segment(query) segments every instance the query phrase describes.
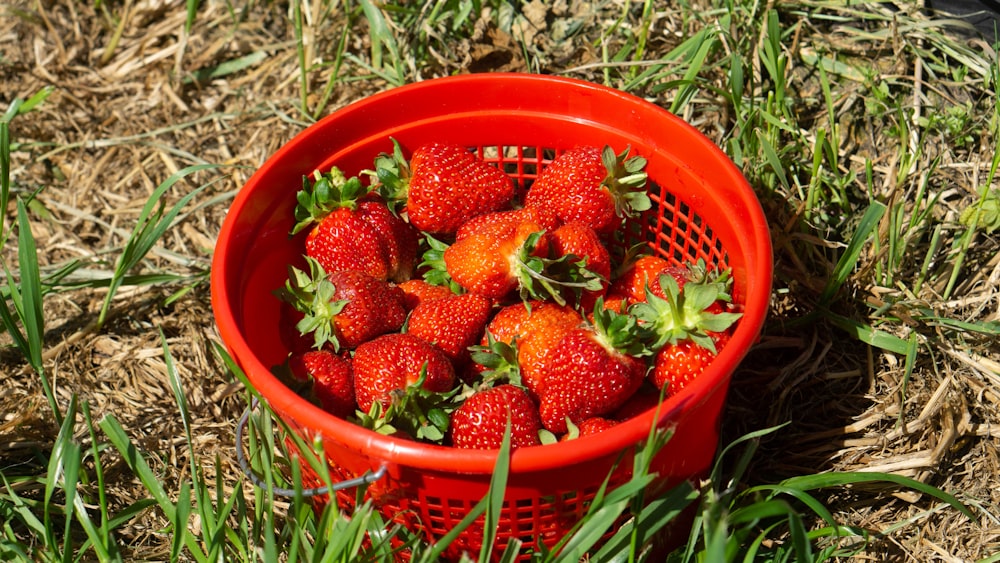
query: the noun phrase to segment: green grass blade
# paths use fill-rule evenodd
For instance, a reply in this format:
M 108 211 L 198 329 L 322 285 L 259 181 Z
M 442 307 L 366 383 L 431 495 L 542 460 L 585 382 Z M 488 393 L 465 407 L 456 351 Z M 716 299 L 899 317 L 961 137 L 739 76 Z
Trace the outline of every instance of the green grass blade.
M 22 200 L 18 199 L 17 206 L 18 228 L 18 257 L 20 272 L 21 305 L 19 313 L 25 332 L 27 358 L 34 371 L 39 375 L 44 392 L 58 424 L 63 421 L 52 389 L 42 364 L 42 353 L 44 333 L 44 319 L 42 305 L 41 283 L 38 263 L 37 248 L 31 230 L 26 208 Z
M 43 498 L 44 521 L 46 529 L 46 541 L 50 550 L 54 551 L 58 549 L 59 537 L 56 536 L 55 525 L 50 516 L 55 512 L 54 499 L 57 489 L 62 488 L 66 499 L 62 504 L 64 528 L 60 536 L 63 541 L 62 560 L 69 562 L 71 555 L 72 504 L 75 493 L 79 472 L 79 447 L 73 442 L 73 424 L 77 407 L 77 401 L 75 395 L 71 400 L 67 410 L 66 417 L 61 424 L 48 461 Z
M 85 424 L 91 439 L 91 457 L 94 468 L 95 482 L 98 494 L 97 503 L 100 513 L 100 525 L 98 530 L 99 536 L 104 542 L 104 548 L 112 559 L 120 560 L 121 556 L 112 533 L 120 524 L 112 523 L 108 510 L 109 501 L 104 476 L 104 467 L 101 461 L 100 450 L 97 432 L 90 411 L 89 403 L 84 401 L 81 406 Z
M 509 416 L 502 443 L 497 455 L 497 459 L 491 481 L 485 511 L 483 541 L 480 553 L 480 561 L 488 560 L 495 544 L 500 517 L 503 509 L 503 504 L 507 481 L 510 469 L 511 439 L 511 422 Z
M 592 555 L 591 560 L 609 563 L 623 563 L 634 558 L 634 548 L 635 530 L 641 529 L 645 538 L 653 537 L 677 518 L 683 510 L 698 498 L 698 493 L 690 482 L 684 481 L 666 493 L 650 501 L 634 519 L 628 521 Z
M 872 234 L 887 209 L 886 205 L 874 200 L 863 216 L 844 252 L 838 261 L 826 285 L 819 298 L 821 306 L 827 305 L 836 293 L 840 289 L 856 266 L 860 255 L 865 243 Z
M 175 511 L 171 522 L 175 530 L 182 529 L 186 529 L 192 504 L 190 480 L 183 480 L 180 485 Z M 171 563 L 179 561 L 182 553 L 184 537 L 188 534 L 174 533 L 171 540 L 170 559 Z
M 873 472 L 842 472 L 838 473 L 824 473 L 795 477 L 784 480 L 780 484 L 785 487 L 804 491 L 866 483 L 890 483 L 914 490 L 937 499 L 951 506 L 966 516 L 974 522 L 978 521 L 976 515 L 963 503 L 956 497 L 937 488 L 913 479 L 893 474 Z
M 140 262 L 171 225 L 174 219 L 185 205 L 206 187 L 206 184 L 188 193 L 169 210 L 163 214 L 162 196 L 176 183 L 185 177 L 199 171 L 219 167 L 213 164 L 201 164 L 187 167 L 172 175 L 155 189 L 144 206 L 116 264 L 114 272 L 110 280 L 107 293 L 98 317 L 98 326 L 102 326 L 106 319 L 112 301 L 125 276 Z
M 824 310 L 821 314 L 836 326 L 848 333 L 856 339 L 872 346 L 901 355 L 905 355 L 909 347 L 907 340 L 864 324 L 849 318 Z
M 171 501 L 159 478 L 138 449 L 130 439 L 122 426 L 111 414 L 107 414 L 97 423 L 108 437 L 111 443 L 122 457 L 124 461 L 138 478 L 168 520 L 172 521 L 176 519 L 177 506 Z M 207 557 L 195 538 L 186 528 L 172 530 L 174 534 L 182 535 L 184 545 L 190 556 L 200 563 L 208 563 Z

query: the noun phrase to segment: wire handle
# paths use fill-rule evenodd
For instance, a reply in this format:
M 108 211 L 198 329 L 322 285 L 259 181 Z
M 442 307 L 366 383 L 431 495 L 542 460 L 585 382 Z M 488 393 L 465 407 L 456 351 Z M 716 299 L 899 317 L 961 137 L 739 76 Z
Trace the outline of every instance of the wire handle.
M 250 467 L 243 448 L 243 436 L 248 423 L 250 414 L 259 404 L 258 398 L 254 397 L 250 405 L 243 413 L 236 429 L 236 454 L 237 460 L 244 474 L 252 481 L 255 486 L 267 489 L 267 482 Z M 302 497 L 311 497 L 319 495 L 324 495 L 341 490 L 370 484 L 384 477 L 387 472 L 387 465 L 382 465 L 374 472 L 370 470 L 359 477 L 342 481 L 331 486 L 326 486 L 301 490 Z M 291 497 L 297 494 L 297 490 L 278 487 L 272 487 L 273 494 Z

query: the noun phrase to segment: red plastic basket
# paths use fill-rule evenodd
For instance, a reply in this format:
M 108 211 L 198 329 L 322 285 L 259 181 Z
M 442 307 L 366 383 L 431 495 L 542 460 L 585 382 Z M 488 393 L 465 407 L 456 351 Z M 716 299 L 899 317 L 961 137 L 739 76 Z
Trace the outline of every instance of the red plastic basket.
M 487 492 L 497 452 L 461 450 L 381 436 L 328 414 L 299 397 L 275 378 L 269 368 L 285 360 L 287 353 L 278 334 L 280 302 L 270 293 L 287 279 L 286 265 L 301 258 L 301 241 L 288 238 L 296 197 L 303 175 L 335 165 L 352 175 L 370 167 L 376 154 L 391 150 L 390 136 L 409 149 L 432 140 L 466 145 L 510 174 L 524 189 L 556 153 L 579 144 L 610 145 L 618 152 L 627 146 L 646 159 L 652 209 L 629 223 L 630 242 L 645 240 L 661 255 L 679 264 L 700 259 L 733 272 L 733 301 L 743 314 L 731 340 L 704 374 L 664 404 L 656 421 L 653 410 L 591 438 L 514 451 L 498 538 L 502 546 L 510 537 L 552 545 L 580 519 L 599 486 L 614 468 L 612 486 L 630 478 L 629 450 L 647 437 L 652 425 L 676 427 L 674 436 L 652 465 L 664 487 L 705 475 L 716 453 L 720 417 L 731 375 L 759 334 L 768 307 L 773 260 L 767 226 L 759 203 L 742 174 L 717 146 L 689 125 L 658 106 L 622 92 L 583 81 L 539 75 L 489 74 L 434 79 L 394 89 L 352 104 L 303 131 L 266 161 L 237 195 L 218 237 L 211 276 L 213 308 L 221 337 L 253 385 L 281 418 L 305 436 L 321 435 L 333 475 L 349 479 L 385 466 L 385 475 L 367 491 L 384 513 L 437 538 L 449 531 Z M 477 549 L 475 531 L 460 540 L 459 546 Z

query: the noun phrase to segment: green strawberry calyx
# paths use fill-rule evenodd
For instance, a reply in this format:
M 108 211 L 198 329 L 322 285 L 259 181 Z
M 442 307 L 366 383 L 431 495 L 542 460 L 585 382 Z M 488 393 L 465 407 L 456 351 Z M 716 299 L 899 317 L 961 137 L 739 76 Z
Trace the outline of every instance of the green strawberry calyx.
M 519 364 L 517 356 L 517 346 L 516 339 L 510 342 L 498 341 L 488 329 L 485 334 L 487 341 L 485 345 L 476 345 L 469 348 L 472 360 L 476 363 L 486 368 L 482 373 L 482 382 L 488 385 L 499 383 L 508 383 L 521 387 L 522 383 Z
M 647 346 L 643 338 L 643 332 L 639 324 L 639 319 L 630 312 L 621 313 L 609 308 L 605 308 L 603 298 L 598 298 L 595 303 L 591 324 L 597 340 L 603 347 L 609 351 L 636 357 L 648 356 L 653 353 Z
M 302 335 L 312 334 L 314 338 L 314 347 L 319 350 L 329 343 L 335 352 L 339 352 L 340 344 L 337 337 L 334 319 L 343 309 L 348 301 L 334 299 L 336 288 L 328 278 L 324 269 L 314 258 L 306 257 L 310 272 L 305 272 L 293 266 L 289 266 L 289 276 L 284 286 L 275 291 L 276 296 L 286 302 L 305 316 L 295 325 Z
M 401 208 L 405 206 L 409 193 L 409 183 L 411 172 L 409 162 L 403 154 L 401 146 L 396 139 L 390 138 L 393 146 L 392 153 L 380 153 L 374 160 L 373 169 L 364 172 L 374 178 L 377 183 L 376 191 L 386 202 L 390 210 L 398 215 Z
M 605 146 L 602 150 L 601 159 L 608 173 L 602 184 L 610 193 L 614 201 L 616 214 L 620 217 L 631 217 L 637 212 L 645 211 L 651 208 L 651 202 L 645 190 L 648 176 L 645 170 L 647 162 L 645 158 L 640 156 L 627 157 L 631 149 L 627 147 L 617 155 L 610 146 Z
M 358 423 L 363 427 L 385 435 L 402 434 L 421 441 L 442 444 L 449 429 L 451 414 L 456 407 L 455 395 L 461 387 L 443 393 L 429 390 L 424 387 L 427 375 L 426 364 L 421 370 L 418 380 L 404 388 L 391 391 L 389 405 L 385 408 L 380 401 L 375 401 L 367 413 L 361 411 L 357 411 Z
M 518 281 L 519 291 L 522 301 L 539 300 L 551 300 L 561 306 L 567 303 L 563 289 L 569 290 L 578 305 L 583 291 L 600 291 L 607 280 L 587 267 L 587 259 L 569 253 L 555 258 L 550 258 L 534 255 L 544 231 L 537 231 L 528 236 L 512 258 L 513 274 Z
M 455 294 L 461 294 L 465 292 L 464 288 L 454 281 L 448 272 L 444 259 L 444 253 L 450 245 L 435 238 L 429 234 L 425 233 L 423 238 L 427 248 L 422 255 L 422 261 L 418 267 L 423 271 L 422 278 L 431 285 L 446 286 Z
M 743 315 L 731 312 L 714 312 L 709 309 L 716 301 L 729 301 L 728 274 L 713 281 L 705 282 L 690 281 L 686 283 L 682 291 L 674 278 L 669 275 L 660 276 L 660 282 L 665 298 L 661 298 L 646 287 L 646 302 L 633 304 L 629 311 L 642 322 L 643 338 L 652 349 L 658 349 L 667 344 L 675 344 L 684 340 L 690 340 L 713 353 L 717 352 L 714 341 L 709 333 L 719 333 L 727 330 Z
M 342 208 L 355 209 L 358 201 L 369 193 L 370 188 L 363 186 L 357 175 L 348 179 L 338 167 L 333 167 L 327 172 L 314 171 L 311 176 L 303 176 L 303 187 L 296 195 L 297 204 L 294 211 L 295 223 L 290 234 L 294 235 L 320 221 L 334 211 Z

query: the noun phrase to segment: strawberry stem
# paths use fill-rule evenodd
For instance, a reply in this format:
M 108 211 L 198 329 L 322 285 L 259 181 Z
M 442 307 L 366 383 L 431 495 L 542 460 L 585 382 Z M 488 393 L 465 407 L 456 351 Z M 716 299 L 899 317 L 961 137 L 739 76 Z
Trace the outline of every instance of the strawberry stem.
M 339 168 L 333 167 L 328 171 L 322 174 L 319 170 L 313 171 L 312 183 L 309 176 L 303 176 L 303 187 L 296 195 L 297 204 L 294 211 L 296 223 L 289 234 L 294 235 L 306 228 L 320 221 L 336 209 L 343 208 L 355 209 L 358 201 L 369 193 L 370 189 L 362 185 L 358 177 L 347 178 Z
M 646 284 L 646 303 L 635 303 L 629 310 L 643 322 L 644 338 L 654 350 L 669 344 L 676 344 L 684 339 L 691 340 L 714 353 L 716 349 L 714 341 L 708 333 L 725 331 L 740 318 L 742 314 L 727 312 L 714 312 L 709 309 L 718 301 L 728 299 L 729 276 L 724 274 L 711 283 L 688 281 L 681 292 L 678 282 L 670 275 L 665 274 L 660 277 L 660 284 L 664 297 L 657 296 Z M 723 279 L 721 288 L 718 281 Z
M 645 168 L 647 163 L 646 159 L 640 156 L 627 157 L 632 147 L 626 147 L 621 153 L 616 155 L 610 146 L 605 146 L 602 151 L 601 157 L 608 174 L 603 183 L 613 198 L 616 214 L 622 218 L 634 216 L 636 211 L 645 211 L 651 208 L 652 203 L 644 189 L 648 178 Z
M 343 300 L 333 300 L 337 288 L 327 278 L 325 270 L 314 258 L 305 257 L 310 271 L 307 273 L 293 266 L 289 266 L 289 277 L 284 287 L 273 292 L 278 298 L 288 303 L 305 316 L 295 325 L 302 335 L 314 334 L 314 348 L 320 349 L 329 343 L 335 352 L 339 352 L 340 345 L 333 320 L 343 309 L 347 302 Z

